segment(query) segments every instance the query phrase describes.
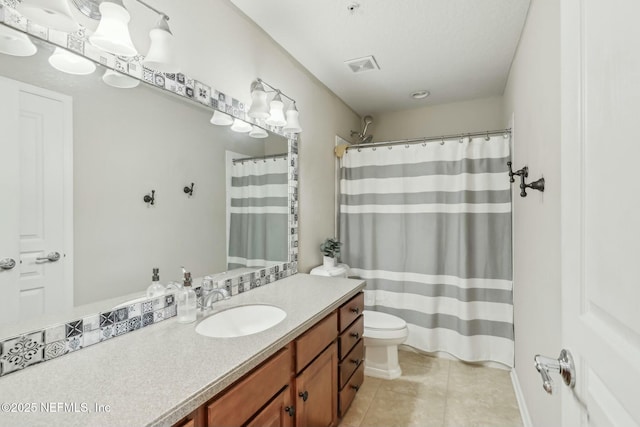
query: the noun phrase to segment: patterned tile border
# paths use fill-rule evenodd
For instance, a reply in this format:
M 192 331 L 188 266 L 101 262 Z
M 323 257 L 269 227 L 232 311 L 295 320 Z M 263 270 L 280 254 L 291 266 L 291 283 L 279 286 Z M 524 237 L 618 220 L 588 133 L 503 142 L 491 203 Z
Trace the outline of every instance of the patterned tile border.
M 289 166 L 289 257 L 290 261 L 213 283 L 215 287 L 227 289 L 232 297 L 298 273 L 298 230 L 299 216 L 298 207 L 299 185 L 298 143 L 297 135 L 284 134 L 281 127 L 269 126 L 247 116 L 248 106 L 210 86 L 181 74 L 171 74 L 159 73 L 142 66 L 143 55 L 128 59 L 117 57 L 94 48 L 87 42 L 84 28 L 72 35 L 45 28 L 31 23 L 14 10 L 16 0 L 0 0 L 0 22 L 47 42 L 72 50 L 104 66 L 129 75 L 150 85 L 175 94 L 188 101 L 197 102 L 213 110 L 218 110 L 256 125 L 274 133 L 288 138 Z M 28 332 L 0 341 L 0 377 L 59 357 L 174 317 L 176 313 L 176 305 L 173 293 L 162 297 L 152 298 L 133 304 L 86 316 L 82 319 L 73 319 L 61 324 L 51 325 L 42 329 Z M 200 287 L 195 287 L 196 292 L 201 293 Z

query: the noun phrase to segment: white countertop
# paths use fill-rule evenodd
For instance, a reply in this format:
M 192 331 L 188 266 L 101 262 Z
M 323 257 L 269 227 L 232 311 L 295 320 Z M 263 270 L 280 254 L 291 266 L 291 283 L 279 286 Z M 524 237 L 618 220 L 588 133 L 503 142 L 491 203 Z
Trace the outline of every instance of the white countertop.
M 180 324 L 174 318 L 0 378 L 0 426 L 147 426 L 170 426 L 194 410 L 259 364 L 362 289 L 365 283 L 361 280 L 343 279 L 298 274 L 213 304 L 216 311 L 238 305 L 262 303 L 278 306 L 287 311 L 287 317 L 279 324 L 261 333 L 242 337 L 218 339 L 201 336 L 195 332 L 195 324 Z M 6 404 L 25 405 L 36 411 L 17 413 L 6 412 Z M 96 405 L 109 405 L 109 412 L 96 412 Z M 47 406 L 59 410 L 46 412 Z

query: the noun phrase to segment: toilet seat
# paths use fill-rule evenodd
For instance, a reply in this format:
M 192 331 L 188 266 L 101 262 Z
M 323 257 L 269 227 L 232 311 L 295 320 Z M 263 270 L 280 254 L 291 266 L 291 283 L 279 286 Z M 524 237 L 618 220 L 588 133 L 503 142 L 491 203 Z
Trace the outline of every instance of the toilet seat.
M 385 313 L 366 310 L 363 311 L 364 319 L 364 338 L 381 339 L 399 339 L 406 338 L 408 334 L 408 331 L 406 323 L 402 318 Z

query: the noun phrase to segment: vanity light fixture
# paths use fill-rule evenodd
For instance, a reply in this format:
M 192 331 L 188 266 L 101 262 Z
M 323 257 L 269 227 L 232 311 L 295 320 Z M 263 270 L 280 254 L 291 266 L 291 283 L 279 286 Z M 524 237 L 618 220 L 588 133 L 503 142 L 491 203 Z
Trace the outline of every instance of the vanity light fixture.
M 294 99 L 288 96 L 278 89 L 258 78 L 251 84 L 251 93 L 252 103 L 248 112 L 248 116 L 258 120 L 264 120 L 267 125 L 278 127 L 284 127 L 283 132 L 295 134 L 302 131 L 299 122 L 299 114 Z M 286 112 L 286 119 L 285 117 L 283 97 L 287 98 L 291 102 Z M 275 93 L 275 95 L 269 104 L 267 104 L 267 93 Z
M 33 56 L 37 51 L 37 49 L 28 36 L 24 34 L 3 25 L 0 25 L 0 53 L 16 56 Z
M 121 0 L 103 0 L 99 7 L 101 18 L 95 33 L 89 37 L 89 41 L 93 46 L 118 56 L 128 57 L 132 57 L 136 55 L 137 51 L 132 42 L 128 27 L 130 19 L 130 14 L 124 6 Z
M 228 126 L 233 124 L 234 123 L 234 119 L 229 115 L 218 110 L 215 110 L 213 115 L 210 121 L 211 124 L 222 126 Z
M 173 42 L 173 36 L 168 24 L 169 17 L 163 14 L 154 28 L 150 30 L 149 35 L 151 41 L 151 45 L 147 55 L 143 61 L 144 65 L 159 72 L 170 73 L 177 73 L 181 71 L 177 60 Z
M 96 70 L 96 66 L 93 62 L 89 60 L 59 47 L 56 47 L 53 54 L 49 57 L 48 61 L 55 69 L 69 74 L 78 75 L 86 75 L 91 74 Z
M 16 8 L 20 14 L 37 24 L 56 30 L 68 33 L 72 33 L 78 30 L 79 26 L 73 17 L 67 0 L 23 0 L 17 4 Z
M 102 80 L 108 85 L 116 88 L 127 89 L 134 88 L 138 86 L 140 82 L 138 79 L 132 78 L 114 70 L 107 69 L 103 75 Z
M 259 138 L 257 139 L 267 138 L 269 133 L 265 130 L 257 126 L 253 126 L 251 131 L 249 132 L 249 136 L 253 138 Z
M 235 118 L 231 127 L 231 130 L 235 132 L 241 133 L 245 133 L 249 132 L 253 129 L 252 125 L 244 121 L 237 118 Z

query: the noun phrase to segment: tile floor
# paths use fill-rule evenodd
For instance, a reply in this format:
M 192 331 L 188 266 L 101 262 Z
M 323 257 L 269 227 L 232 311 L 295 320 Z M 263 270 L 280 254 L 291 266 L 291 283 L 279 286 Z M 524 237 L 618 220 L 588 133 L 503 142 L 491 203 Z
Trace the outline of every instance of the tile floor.
M 408 351 L 400 350 L 399 359 L 403 374 L 399 379 L 391 381 L 367 377 L 339 427 L 407 427 L 411 426 L 428 427 L 432 426 L 449 427 L 512 427 L 523 426 L 509 372 L 505 370 L 481 367 L 440 358 L 435 358 Z

